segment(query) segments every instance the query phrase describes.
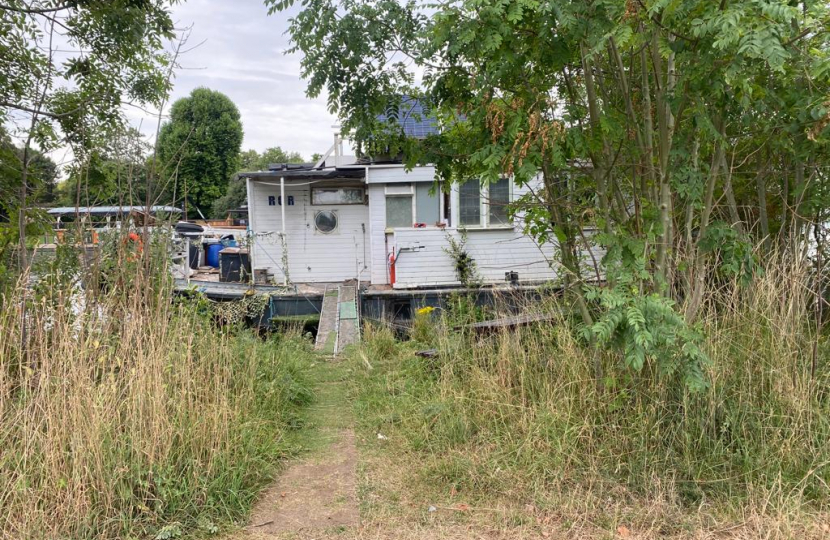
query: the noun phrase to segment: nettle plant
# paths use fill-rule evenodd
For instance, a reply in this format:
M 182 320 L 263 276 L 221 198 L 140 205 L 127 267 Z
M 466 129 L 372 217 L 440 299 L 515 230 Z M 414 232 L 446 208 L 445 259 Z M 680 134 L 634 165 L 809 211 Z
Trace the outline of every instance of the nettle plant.
M 668 380 L 679 380 L 690 390 L 699 391 L 709 387 L 703 372 L 710 359 L 702 349 L 703 334 L 683 318 L 677 311 L 673 300 L 654 291 L 652 274 L 648 270 L 645 242 L 625 235 L 601 234 L 597 240 L 607 248 L 603 263 L 607 272 L 607 286 L 586 286 L 586 299 L 594 305 L 598 312 L 593 324 L 582 327 L 584 336 L 599 346 L 619 355 L 623 369 L 638 374 L 646 370 Z

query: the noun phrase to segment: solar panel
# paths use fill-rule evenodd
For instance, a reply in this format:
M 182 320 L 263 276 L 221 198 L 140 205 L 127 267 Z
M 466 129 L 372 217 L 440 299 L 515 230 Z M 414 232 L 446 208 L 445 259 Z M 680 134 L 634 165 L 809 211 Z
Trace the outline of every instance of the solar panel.
M 401 125 L 406 136 L 421 139 L 433 134 L 437 134 L 439 130 L 436 119 L 426 114 L 420 100 L 409 98 L 405 98 L 401 102 L 398 111 L 390 110 L 383 114 L 378 115 L 378 120 L 383 121 L 393 118 Z

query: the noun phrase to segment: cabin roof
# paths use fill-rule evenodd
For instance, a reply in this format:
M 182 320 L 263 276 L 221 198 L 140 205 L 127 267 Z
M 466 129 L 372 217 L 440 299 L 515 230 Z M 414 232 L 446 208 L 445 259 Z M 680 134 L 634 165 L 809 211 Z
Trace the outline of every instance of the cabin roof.
M 241 172 L 237 174 L 241 178 L 248 178 L 254 180 L 272 180 L 281 178 L 290 179 L 318 180 L 361 179 L 365 177 L 365 172 L 363 168 L 326 168 L 314 169 L 312 164 L 285 164 L 285 168 L 277 168 L 277 166 L 271 166 L 273 170 L 263 171 Z

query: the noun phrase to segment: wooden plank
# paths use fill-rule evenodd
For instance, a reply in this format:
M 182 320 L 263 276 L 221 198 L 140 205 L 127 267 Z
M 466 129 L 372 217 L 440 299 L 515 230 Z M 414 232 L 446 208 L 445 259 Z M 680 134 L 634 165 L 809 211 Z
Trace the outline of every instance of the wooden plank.
M 333 354 L 337 337 L 337 316 L 338 304 L 337 297 L 328 293 L 328 290 L 324 297 L 314 349 L 325 354 Z
M 359 321 L 357 320 L 356 301 L 356 287 L 344 285 L 339 287 L 339 313 L 336 354 L 342 352 L 344 348 L 358 342 L 360 338 L 359 327 Z

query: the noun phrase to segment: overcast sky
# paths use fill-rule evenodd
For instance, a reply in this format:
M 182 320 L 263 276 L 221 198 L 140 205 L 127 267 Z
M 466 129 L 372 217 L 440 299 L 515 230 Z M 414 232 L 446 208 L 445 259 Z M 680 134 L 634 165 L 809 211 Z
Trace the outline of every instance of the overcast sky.
M 187 47 L 203 43 L 181 58 L 183 69 L 177 73 L 171 102 L 188 95 L 193 89 L 202 86 L 225 93 L 238 107 L 241 114 L 244 132 L 243 150 L 252 149 L 259 151 L 278 145 L 288 151 L 298 151 L 308 160 L 314 152 L 325 153 L 333 142 L 335 117 L 327 112 L 325 98 L 309 99 L 305 96 L 306 83 L 300 78 L 299 55 L 284 55 L 288 45 L 287 27 L 291 13 L 279 12 L 269 16 L 262 0 L 188 0 L 173 8 L 173 19 L 179 28 L 193 26 Z M 136 110 L 127 112 L 134 122 L 141 123 L 142 130 L 149 135 L 154 132 L 156 120 Z

